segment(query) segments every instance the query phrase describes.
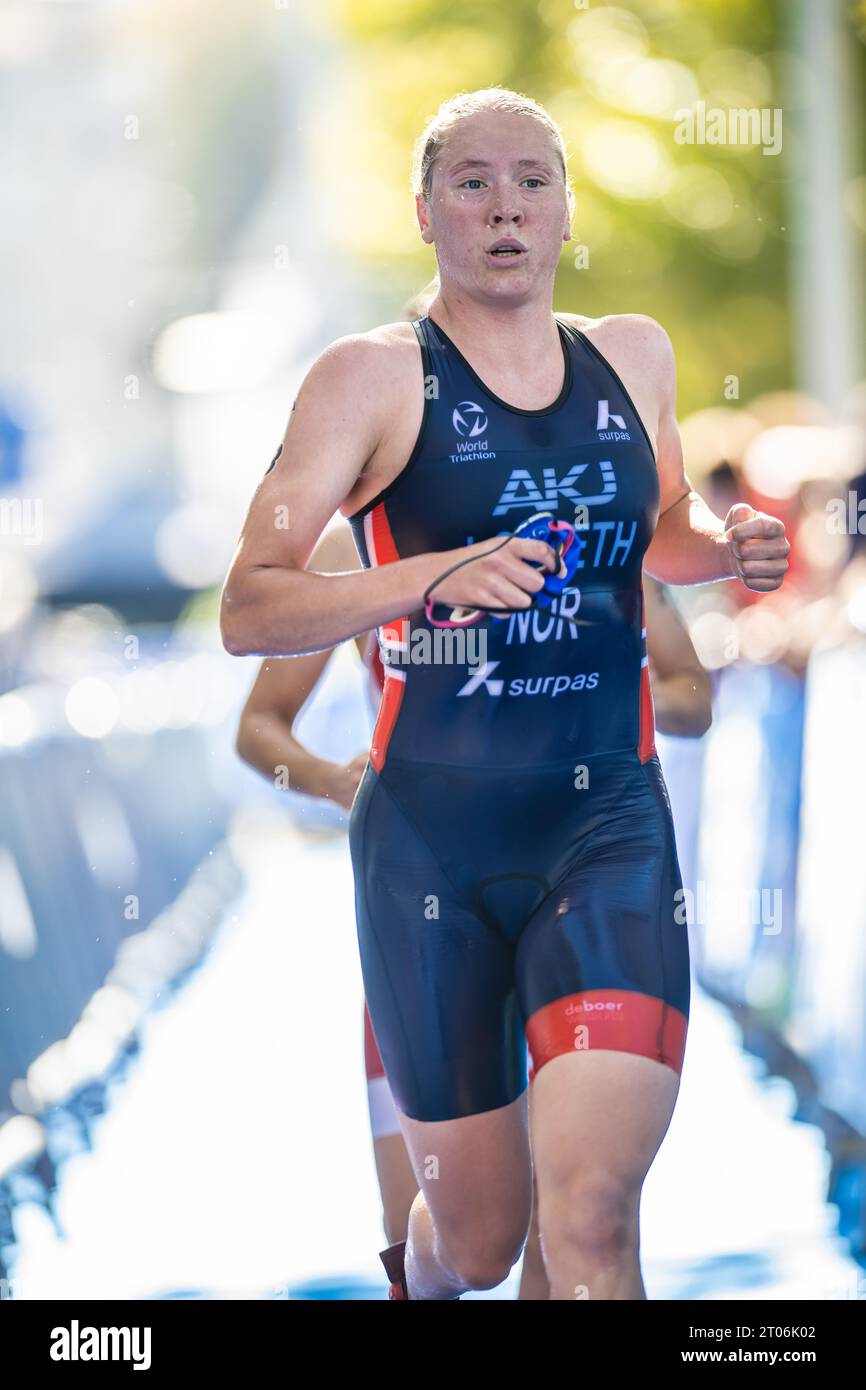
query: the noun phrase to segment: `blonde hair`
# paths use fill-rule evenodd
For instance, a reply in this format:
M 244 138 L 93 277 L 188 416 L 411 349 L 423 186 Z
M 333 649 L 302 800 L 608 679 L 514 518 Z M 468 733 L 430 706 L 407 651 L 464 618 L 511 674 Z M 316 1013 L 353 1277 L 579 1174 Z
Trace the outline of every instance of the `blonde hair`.
M 433 167 L 444 146 L 446 136 L 456 123 L 462 119 L 486 111 L 500 111 L 529 116 L 538 121 L 549 135 L 561 164 L 566 188 L 571 187 L 567 166 L 568 157 L 562 133 L 545 108 L 531 98 L 512 90 L 493 86 L 471 92 L 460 93 L 442 103 L 435 115 L 429 119 L 424 130 L 416 142 L 413 154 L 411 181 L 413 193 L 428 202 L 431 196 Z

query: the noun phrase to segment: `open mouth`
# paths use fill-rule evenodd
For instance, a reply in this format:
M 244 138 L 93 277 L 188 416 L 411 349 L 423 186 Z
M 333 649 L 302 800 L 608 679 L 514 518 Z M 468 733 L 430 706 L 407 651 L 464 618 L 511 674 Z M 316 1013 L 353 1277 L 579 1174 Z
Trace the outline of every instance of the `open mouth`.
M 524 258 L 528 252 L 517 248 L 498 248 L 491 251 L 486 252 L 487 257 L 493 260 L 500 261 L 513 261 Z

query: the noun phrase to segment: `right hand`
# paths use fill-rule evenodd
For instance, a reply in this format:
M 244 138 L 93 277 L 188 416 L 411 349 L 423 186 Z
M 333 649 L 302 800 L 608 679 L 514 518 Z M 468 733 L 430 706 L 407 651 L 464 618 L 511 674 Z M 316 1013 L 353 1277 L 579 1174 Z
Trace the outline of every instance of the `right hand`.
M 356 755 L 347 765 L 335 765 L 333 782 L 330 795 L 344 810 L 351 811 L 354 799 L 368 760 L 368 752 Z
M 430 597 L 438 604 L 469 609 L 528 609 L 535 595 L 544 587 L 544 572 L 526 561 L 539 562 L 548 573 L 559 573 L 555 551 L 545 541 L 514 537 L 503 544 L 504 538 L 496 537 L 436 556 L 442 563 L 438 573 L 473 556 L 473 563 L 463 565 L 434 587 Z

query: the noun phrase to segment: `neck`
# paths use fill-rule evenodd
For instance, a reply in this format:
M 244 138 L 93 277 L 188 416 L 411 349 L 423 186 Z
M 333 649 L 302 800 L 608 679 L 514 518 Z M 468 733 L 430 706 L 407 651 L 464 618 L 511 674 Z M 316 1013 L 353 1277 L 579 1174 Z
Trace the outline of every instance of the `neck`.
M 461 348 L 478 348 L 485 357 L 494 358 L 500 356 L 512 363 L 523 361 L 537 365 L 546 353 L 559 350 L 559 335 L 552 309 L 552 285 L 550 297 L 545 300 L 532 299 L 519 304 L 511 303 L 481 302 L 466 295 L 463 291 L 442 286 L 429 307 L 428 314 Z

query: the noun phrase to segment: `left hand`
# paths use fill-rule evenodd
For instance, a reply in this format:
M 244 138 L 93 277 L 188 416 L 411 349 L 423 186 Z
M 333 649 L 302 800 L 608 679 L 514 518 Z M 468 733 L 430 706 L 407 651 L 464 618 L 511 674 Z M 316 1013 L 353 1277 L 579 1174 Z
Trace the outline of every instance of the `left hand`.
M 788 566 L 787 556 L 790 550 L 783 523 L 778 519 L 754 509 L 747 503 L 740 502 L 731 507 L 726 517 L 724 541 L 727 547 L 732 574 L 741 580 L 746 587 L 756 592 L 767 592 L 780 588 Z

